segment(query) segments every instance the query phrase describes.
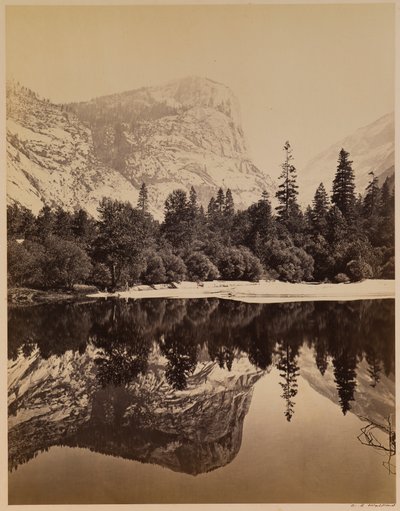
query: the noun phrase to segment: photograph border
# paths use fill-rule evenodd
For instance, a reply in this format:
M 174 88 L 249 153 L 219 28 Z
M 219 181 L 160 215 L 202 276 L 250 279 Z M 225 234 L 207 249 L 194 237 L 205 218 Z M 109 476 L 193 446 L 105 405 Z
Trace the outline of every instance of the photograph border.
M 137 504 L 45 505 L 8 505 L 7 498 L 8 491 L 7 450 L 7 295 L 6 240 L 6 179 L 5 78 L 6 55 L 5 48 L 5 10 L 7 6 L 22 5 L 26 6 L 63 5 L 73 6 L 128 5 L 185 5 L 189 4 L 206 5 L 222 4 L 226 5 L 249 4 L 245 0 L 227 1 L 190 1 L 170 2 L 162 0 L 153 2 L 124 0 L 118 2 L 102 1 L 93 2 L 78 0 L 65 1 L 47 0 L 40 1 L 24 0 L 8 1 L 2 0 L 0 6 L 0 32 L 1 36 L 0 55 L 0 87 L 1 95 L 0 110 L 1 156 L 2 160 L 0 185 L 3 208 L 0 217 L 0 232 L 2 237 L 0 245 L 1 283 L 1 296 L 3 303 L 0 314 L 0 324 L 2 328 L 0 359 L 0 391 L 1 395 L 0 420 L 0 447 L 3 461 L 0 465 L 0 509 L 24 510 L 57 509 L 68 511 L 96 509 L 100 508 L 105 511 L 126 509 L 135 510 L 144 509 L 148 511 L 197 510 L 201 509 L 227 511 L 245 510 L 286 511 L 342 511 L 364 507 L 372 507 L 400 509 L 399 498 L 399 475 L 396 476 L 396 504 L 383 505 L 379 504 L 256 504 Z M 399 168 L 399 158 L 398 144 L 400 137 L 398 89 L 400 85 L 400 78 L 398 50 L 400 46 L 400 4 L 397 0 L 393 2 L 379 1 L 348 1 L 336 2 L 323 0 L 306 2 L 294 0 L 279 1 L 279 0 L 267 2 L 249 2 L 253 4 L 291 4 L 295 5 L 326 4 L 394 4 L 396 8 L 396 64 L 395 131 L 396 135 L 395 168 Z M 398 412 L 399 396 L 398 378 L 399 374 L 399 329 L 398 324 L 400 309 L 399 301 L 396 299 L 396 412 Z M 399 275 L 400 268 L 399 257 L 400 201 L 396 200 L 395 208 L 396 228 L 395 258 L 396 275 Z M 400 197 L 400 186 L 399 179 L 395 178 L 396 198 Z M 396 278 L 396 297 L 399 289 L 398 277 Z

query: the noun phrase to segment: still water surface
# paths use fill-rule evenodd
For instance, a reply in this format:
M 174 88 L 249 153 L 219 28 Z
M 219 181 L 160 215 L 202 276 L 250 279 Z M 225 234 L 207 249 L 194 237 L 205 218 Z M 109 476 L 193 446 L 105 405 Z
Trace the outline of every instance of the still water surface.
M 310 302 L 260 305 L 211 299 L 193 300 L 96 301 L 84 304 L 49 305 L 9 311 L 9 504 L 285 502 L 365 502 L 390 503 L 395 501 L 394 379 L 394 301 Z

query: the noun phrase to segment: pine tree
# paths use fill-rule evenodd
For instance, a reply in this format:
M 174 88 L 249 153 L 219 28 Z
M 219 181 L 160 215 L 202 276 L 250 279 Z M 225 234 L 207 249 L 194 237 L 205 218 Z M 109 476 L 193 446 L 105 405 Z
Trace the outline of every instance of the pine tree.
M 198 200 L 197 193 L 193 186 L 192 186 L 189 193 L 188 208 L 188 220 L 190 224 L 192 235 L 192 249 L 195 250 L 199 248 L 204 242 L 207 237 L 207 220 L 205 215 L 203 206 L 198 204 Z
M 192 223 L 194 230 L 197 230 L 197 224 L 199 223 L 200 217 L 200 211 L 198 205 L 197 197 L 197 193 L 194 188 L 193 186 L 192 186 L 189 193 L 188 210 L 188 214 L 189 218 Z
M 35 233 L 38 238 L 42 240 L 53 234 L 55 220 L 55 216 L 53 212 L 49 206 L 45 205 L 39 212 L 35 224 Z
M 89 217 L 86 211 L 82 209 L 78 209 L 80 210 L 75 211 L 73 216 L 72 223 L 72 232 L 76 241 L 85 248 L 89 248 L 95 236 L 96 232 L 96 223 L 94 219 Z
M 389 178 L 386 178 L 381 188 L 380 195 L 380 207 L 379 214 L 384 217 L 390 217 L 394 211 L 394 196 L 390 193 Z
M 217 211 L 221 213 L 224 211 L 225 205 L 225 195 L 222 189 L 223 188 L 219 188 L 218 193 L 217 191 L 217 196 L 215 200 L 215 207 Z
M 380 191 L 380 198 L 378 210 L 379 226 L 377 234 L 377 245 L 384 246 L 389 249 L 390 257 L 394 256 L 395 229 L 394 220 L 395 220 L 394 216 L 395 211 L 394 204 L 394 189 L 392 193 L 390 190 L 389 178 L 386 179 Z
M 161 226 L 161 231 L 167 240 L 172 244 L 174 251 L 178 252 L 186 248 L 190 247 L 193 241 L 194 228 L 190 213 L 190 207 L 186 192 L 182 189 L 178 189 L 169 194 L 165 202 L 165 215 L 163 224 Z
M 379 246 L 382 232 L 381 226 L 382 220 L 379 214 L 380 206 L 380 191 L 377 177 L 375 177 L 374 172 L 370 172 L 371 179 L 366 188 L 366 193 L 364 198 L 362 199 L 361 206 L 356 207 L 356 212 L 358 209 L 358 218 L 360 219 L 361 229 L 365 231 L 369 240 L 373 246 Z
M 228 188 L 226 192 L 225 199 L 224 208 L 221 220 L 221 225 L 224 242 L 228 244 L 231 244 L 232 233 L 232 229 L 234 221 L 235 214 L 233 197 L 230 189 Z M 222 226 L 225 224 L 225 227 Z
M 308 205 L 305 212 L 304 217 L 306 226 L 308 231 L 310 232 L 313 230 L 312 213 L 312 207 L 309 205 Z
M 216 202 L 215 197 L 211 197 L 207 209 L 207 215 L 209 220 L 211 220 L 214 216 L 217 210 Z
M 230 243 L 230 230 L 233 219 L 233 213 L 230 219 L 226 209 L 226 200 L 224 192 L 221 187 L 217 193 L 216 198 L 211 198 L 208 207 L 208 214 L 207 216 L 208 226 L 211 231 L 217 234 L 217 235 L 221 242 L 223 237 L 225 243 Z M 233 198 L 232 203 L 229 207 L 233 206 Z
M 54 223 L 53 234 L 65 239 L 69 239 L 73 238 L 72 224 L 73 220 L 73 216 L 69 213 L 64 211 L 59 205 L 54 213 Z
M 233 217 L 234 213 L 234 202 L 231 190 L 228 188 L 226 192 L 225 198 L 224 209 L 225 216 L 230 218 Z
M 249 223 L 248 230 L 245 239 L 245 245 L 252 249 L 259 258 L 261 254 L 261 248 L 266 241 L 274 234 L 274 229 L 272 217 L 271 206 L 267 192 L 263 191 L 262 195 L 259 201 L 249 207 L 247 211 L 248 223 Z
M 293 158 L 292 151 L 289 141 L 286 142 L 283 148 L 285 152 L 285 160 L 281 166 L 283 171 L 279 177 L 282 181 L 278 188 L 276 194 L 279 204 L 276 208 L 279 220 L 288 227 L 291 223 L 296 222 L 296 217 L 299 215 L 300 211 L 297 201 L 298 190 L 296 169 L 292 162 Z
M 23 238 L 30 237 L 35 231 L 35 224 L 36 220 L 34 216 L 31 211 L 24 207 L 15 203 L 7 206 L 7 234 L 8 238 Z
M 137 205 L 137 208 L 143 213 L 147 213 L 148 211 L 148 192 L 146 184 L 143 182 L 140 189 L 139 194 Z
M 372 170 L 369 174 L 371 178 L 366 189 L 366 194 L 363 201 L 363 213 L 365 218 L 368 218 L 372 216 L 377 214 L 379 205 L 379 197 L 380 193 L 378 183 L 378 179 Z
M 323 183 L 320 183 L 316 191 L 313 201 L 313 205 L 311 211 L 311 219 L 312 227 L 315 232 L 319 234 L 324 234 L 326 230 L 327 225 L 328 205 L 328 196 L 324 187 Z
M 192 212 L 195 213 L 196 213 L 198 209 L 197 198 L 197 193 L 194 188 L 193 185 L 190 190 L 189 197 L 189 206 Z
M 339 208 L 346 220 L 351 220 L 354 212 L 355 196 L 354 173 L 352 167 L 353 162 L 349 160 L 349 153 L 342 148 L 339 154 L 337 170 L 333 183 L 332 203 Z
M 340 209 L 336 206 L 332 206 L 329 211 L 327 217 L 327 239 L 329 243 L 334 244 L 342 242 L 344 240 L 347 233 L 347 225 L 344 217 Z

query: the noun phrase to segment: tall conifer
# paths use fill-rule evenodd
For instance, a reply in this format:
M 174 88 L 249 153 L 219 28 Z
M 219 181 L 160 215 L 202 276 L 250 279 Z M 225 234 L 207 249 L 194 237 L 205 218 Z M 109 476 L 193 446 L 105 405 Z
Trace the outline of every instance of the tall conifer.
M 355 195 L 354 174 L 352 167 L 353 162 L 349 160 L 349 153 L 342 148 L 339 154 L 338 163 L 335 177 L 333 183 L 332 203 L 339 208 L 344 217 L 347 221 L 351 220 L 354 212 L 354 208 L 356 199 Z
M 288 226 L 300 213 L 300 210 L 297 201 L 298 190 L 296 169 L 292 162 L 293 160 L 292 150 L 289 141 L 286 142 L 283 148 L 285 152 L 285 159 L 281 166 L 282 168 L 282 172 L 279 178 L 281 182 L 276 193 L 279 204 L 276 208 L 279 220 Z

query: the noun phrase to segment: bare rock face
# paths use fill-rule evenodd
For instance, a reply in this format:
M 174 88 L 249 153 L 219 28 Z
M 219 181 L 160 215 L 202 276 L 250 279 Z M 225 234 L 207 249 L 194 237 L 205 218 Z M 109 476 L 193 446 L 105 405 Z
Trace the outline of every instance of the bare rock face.
M 174 189 L 195 187 L 204 206 L 220 187 L 231 189 L 237 208 L 246 207 L 259 198 L 263 190 L 274 192 L 275 186 L 269 175 L 255 167 L 248 155 L 244 136 L 241 126 L 238 102 L 228 87 L 207 79 L 191 77 L 158 87 L 151 87 L 94 99 L 88 102 L 59 106 L 38 98 L 36 94 L 16 84 L 7 84 L 8 192 L 9 202 L 16 201 L 37 212 L 44 203 L 51 205 L 59 204 L 67 209 L 82 207 L 95 215 L 98 200 L 104 195 L 136 203 L 141 182 L 147 183 L 153 215 L 161 219 L 166 196 Z
M 95 156 L 91 131 L 80 122 L 73 113 L 38 97 L 35 93 L 15 83 L 8 83 L 7 89 L 7 199 L 9 203 L 16 202 L 32 210 L 35 214 L 46 204 L 50 206 L 60 206 L 67 210 L 82 207 L 94 216 L 99 202 L 103 196 L 135 201 L 138 195 L 136 188 L 123 177 L 119 172 L 104 164 Z
M 96 377 L 96 349 L 89 346 L 83 354 L 68 351 L 59 357 L 53 355 L 46 360 L 41 359 L 37 350 L 27 357 L 21 354 L 16 360 L 9 363 L 9 467 L 14 468 L 54 445 L 63 445 L 85 447 L 97 452 L 164 466 L 173 470 L 194 475 L 212 470 L 227 464 L 234 459 L 240 449 L 244 419 L 249 409 L 254 385 L 264 372 L 254 368 L 244 356 L 236 359 L 230 372 L 209 361 L 199 362 L 193 374 L 189 377 L 187 389 L 181 391 L 175 390 L 165 380 L 165 360 L 155 349 L 148 371 L 124 387 L 100 386 Z

